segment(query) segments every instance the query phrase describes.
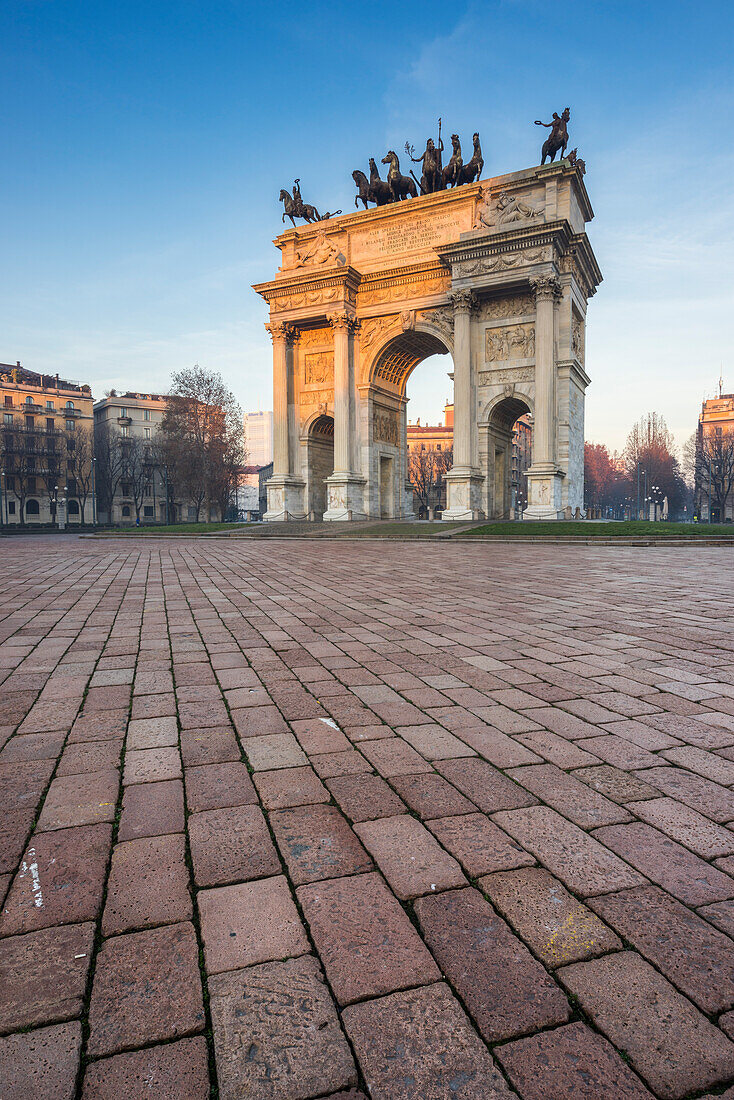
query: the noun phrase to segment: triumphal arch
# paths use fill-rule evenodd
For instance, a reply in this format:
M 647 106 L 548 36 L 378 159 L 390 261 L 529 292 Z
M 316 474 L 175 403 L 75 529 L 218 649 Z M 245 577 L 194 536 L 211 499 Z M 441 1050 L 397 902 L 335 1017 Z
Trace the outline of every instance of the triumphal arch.
M 274 368 L 274 473 L 269 482 L 266 520 L 315 519 L 413 518 L 412 493 L 408 480 L 406 383 L 411 372 L 428 356 L 445 352 L 454 362 L 454 466 L 448 474 L 447 520 L 508 516 L 512 426 L 524 411 L 533 415 L 533 448 L 525 518 L 557 518 L 583 507 L 583 470 L 586 309 L 602 278 L 584 228 L 593 215 L 583 178 L 583 165 L 562 161 L 287 230 L 275 240 L 282 262 L 275 279 L 254 287 L 269 304 Z

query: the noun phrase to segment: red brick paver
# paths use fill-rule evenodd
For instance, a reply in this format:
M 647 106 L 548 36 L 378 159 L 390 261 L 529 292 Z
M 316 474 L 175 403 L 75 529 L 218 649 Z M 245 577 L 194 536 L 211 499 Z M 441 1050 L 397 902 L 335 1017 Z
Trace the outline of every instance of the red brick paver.
M 154 1094 L 162 1100 L 236 1097 L 427 1100 L 518 1095 L 523 1100 L 634 1100 L 733 1095 L 734 1087 L 734 625 L 729 548 L 653 548 L 206 539 L 83 540 L 70 536 L 6 539 L 0 625 L 0 1094 L 10 1100 L 108 1100 Z

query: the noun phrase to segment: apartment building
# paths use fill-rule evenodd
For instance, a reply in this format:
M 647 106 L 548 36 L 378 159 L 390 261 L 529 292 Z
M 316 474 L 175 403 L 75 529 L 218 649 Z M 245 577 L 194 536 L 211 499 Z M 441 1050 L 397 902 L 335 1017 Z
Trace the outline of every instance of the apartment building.
M 95 517 L 95 486 L 93 452 L 93 400 L 90 387 L 86 384 L 28 370 L 18 362 L 14 365 L 0 364 L 0 403 L 2 407 L 2 423 L 0 427 L 0 517 L 6 525 L 41 525 L 63 521 L 72 525 L 93 522 Z

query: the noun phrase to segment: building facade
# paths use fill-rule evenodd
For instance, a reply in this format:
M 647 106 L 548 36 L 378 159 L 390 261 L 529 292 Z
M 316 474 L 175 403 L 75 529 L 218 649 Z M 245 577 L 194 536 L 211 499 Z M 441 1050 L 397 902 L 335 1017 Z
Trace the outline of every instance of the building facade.
M 0 429 L 0 510 L 3 525 L 68 523 L 72 525 L 95 522 L 95 505 L 93 447 L 93 401 L 90 387 L 85 384 L 27 370 L 19 362 L 13 365 L 0 364 L 0 401 L 3 419 Z
M 247 413 L 244 417 L 244 424 L 247 452 L 248 465 L 259 467 L 267 465 L 273 461 L 273 411 Z
M 509 518 L 520 519 L 528 502 L 528 491 L 527 472 L 532 464 L 532 425 L 533 417 L 529 414 L 525 414 L 516 421 L 513 430 L 510 464 L 510 509 Z
M 734 522 L 734 394 L 722 394 L 723 385 L 720 385 L 718 397 L 704 401 L 698 421 L 696 439 L 696 460 L 694 498 L 695 513 L 702 521 L 719 523 Z
M 453 403 L 447 402 L 444 408 L 444 423 L 439 425 L 421 424 L 420 418 L 416 422 L 408 421 L 406 438 L 408 454 L 408 475 L 413 487 L 413 506 L 415 514 L 422 519 L 436 519 L 446 507 L 447 493 L 447 483 L 445 475 L 453 464 L 453 438 L 454 408 Z
M 156 433 L 163 419 L 167 402 L 166 396 L 133 392 L 118 394 L 114 392 L 94 404 L 94 417 L 97 434 L 100 490 L 100 522 L 115 524 L 133 524 L 137 522 L 174 522 L 182 517 L 180 505 L 166 498 L 166 470 L 156 466 L 153 457 L 153 446 Z M 116 471 L 110 480 L 113 495 L 109 501 L 104 488 L 107 481 L 104 465 L 109 460 L 105 454 L 106 448 L 100 444 L 100 432 L 107 429 L 113 445 L 119 440 L 123 447 L 126 439 L 139 440 L 149 450 L 150 459 L 147 475 L 139 486 L 140 477 L 133 470 L 127 477 L 124 471 Z

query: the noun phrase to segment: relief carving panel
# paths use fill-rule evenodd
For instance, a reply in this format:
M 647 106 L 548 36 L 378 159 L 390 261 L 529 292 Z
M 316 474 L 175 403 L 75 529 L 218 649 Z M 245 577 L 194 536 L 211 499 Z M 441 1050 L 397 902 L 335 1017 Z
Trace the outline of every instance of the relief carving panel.
M 524 323 L 502 328 L 487 329 L 485 335 L 485 358 L 487 362 L 534 358 L 535 352 L 535 324 Z
M 334 368 L 334 358 L 333 351 L 310 352 L 304 356 L 304 380 L 306 385 L 321 384 L 333 382 Z
M 373 410 L 373 440 L 383 442 L 397 447 L 399 443 L 399 425 L 398 414 L 395 410 L 387 409 L 383 407 L 375 406 Z

